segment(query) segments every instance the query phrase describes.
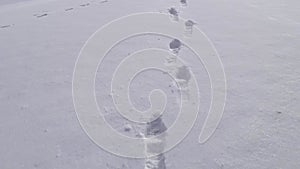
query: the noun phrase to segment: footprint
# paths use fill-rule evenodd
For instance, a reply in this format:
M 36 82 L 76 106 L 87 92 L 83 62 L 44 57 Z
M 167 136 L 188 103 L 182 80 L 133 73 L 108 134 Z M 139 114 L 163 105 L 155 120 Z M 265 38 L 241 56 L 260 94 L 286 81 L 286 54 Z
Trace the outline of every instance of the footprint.
M 101 1 L 100 3 L 105 3 L 109 1 L 107 0 L 103 0 L 105 1 Z
M 169 13 L 170 14 L 174 16 L 178 16 L 178 12 L 174 7 L 170 7 L 172 8 L 168 9 Z
M 75 8 L 69 8 L 65 9 L 65 11 L 70 11 L 74 9 Z
M 126 132 L 130 132 L 133 128 L 130 124 L 126 124 L 124 127 L 124 131 Z
M 187 0 L 180 0 L 180 2 L 183 6 L 187 6 Z
M 11 27 L 13 25 L 2 25 L 4 26 L 0 26 L 0 28 L 3 28 L 1 29 Z
M 185 23 L 185 26 L 190 27 L 188 26 L 192 26 L 196 24 L 197 23 L 191 20 L 187 20 Z
M 186 66 L 181 66 L 180 68 L 179 66 L 176 74 L 176 78 L 179 79 L 185 80 L 187 83 L 191 78 L 191 76 L 189 68 Z
M 83 7 L 86 7 L 90 5 L 90 3 L 85 3 L 87 4 L 82 4 L 79 6 Z
M 174 21 L 178 21 L 179 19 L 178 15 L 179 15 L 178 11 L 173 7 L 172 6 L 169 10 L 168 8 L 168 11 L 170 15 L 172 20 Z
M 33 15 L 36 16 L 38 18 L 45 17 L 49 15 L 46 13 L 43 14 L 37 14 Z
M 180 49 L 182 45 L 181 41 L 177 39 L 172 40 L 169 44 L 169 48 L 173 54 L 177 55 L 178 54 Z
M 191 20 L 187 20 L 185 23 L 185 35 L 188 36 L 192 35 L 193 31 L 193 27 L 196 23 L 195 22 Z

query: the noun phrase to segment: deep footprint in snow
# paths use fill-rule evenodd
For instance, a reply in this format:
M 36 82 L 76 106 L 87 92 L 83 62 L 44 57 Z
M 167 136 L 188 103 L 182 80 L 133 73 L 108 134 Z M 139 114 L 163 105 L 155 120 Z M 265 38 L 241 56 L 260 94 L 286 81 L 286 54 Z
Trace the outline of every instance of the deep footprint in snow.
M 178 15 L 179 15 L 177 10 L 173 7 L 172 6 L 169 10 L 168 8 L 168 11 L 172 20 L 174 21 L 178 21 L 179 20 Z
M 187 20 L 185 23 L 186 28 L 187 27 L 191 27 L 196 24 L 195 22 L 191 20 Z
M 180 0 L 181 5 L 183 6 L 187 6 L 187 0 Z
M 173 54 L 178 54 L 180 49 L 182 45 L 183 44 L 179 41 L 181 40 L 175 39 L 171 41 L 169 45 L 169 49 L 171 50 Z
M 85 3 L 87 4 L 82 4 L 79 6 L 83 7 L 86 7 L 90 5 L 90 3 Z
M 189 84 L 188 85 L 190 78 L 191 80 L 191 74 L 189 68 L 186 66 L 185 65 L 177 67 L 176 74 L 176 80 L 180 87 L 181 95 L 183 100 L 189 100 L 190 97 Z
M 187 20 L 185 23 L 185 33 L 188 37 L 189 36 L 193 33 L 193 27 L 196 23 L 195 22 L 191 20 Z
M 105 3 L 109 1 L 107 0 L 103 0 L 105 1 L 101 1 L 100 3 Z
M 175 49 L 179 49 L 180 48 L 182 44 L 181 43 L 178 39 L 175 39 L 171 41 L 169 45 L 169 48 L 173 50 Z
M 0 26 L 1 29 L 8 28 L 12 26 L 13 25 L 2 25 L 4 26 Z
M 40 18 L 48 16 L 48 14 L 46 13 L 42 14 L 36 14 L 33 16 L 37 16 L 35 17 Z
M 174 8 L 173 7 L 169 9 L 168 10 L 171 15 L 178 16 L 178 11 Z
M 162 135 L 156 139 L 150 140 L 146 140 L 145 144 L 146 148 L 146 152 L 147 157 L 145 160 L 145 169 L 166 169 L 165 158 L 164 154 L 162 153 L 164 150 L 165 142 L 165 138 L 161 136 L 164 135 L 163 133 L 167 130 L 167 129 L 161 117 L 149 123 L 147 123 L 146 129 L 146 133 L 147 137 L 151 137 L 160 135 Z M 152 156 L 155 154 L 160 154 L 156 156 Z
M 124 131 L 126 132 L 130 132 L 133 128 L 130 124 L 128 124 L 124 126 Z
M 70 11 L 74 9 L 75 8 L 69 8 L 65 9 L 65 11 Z
M 188 82 L 190 80 L 191 76 L 189 68 L 186 66 L 181 66 L 183 67 L 178 67 L 177 73 L 176 76 L 177 79 L 182 79 Z

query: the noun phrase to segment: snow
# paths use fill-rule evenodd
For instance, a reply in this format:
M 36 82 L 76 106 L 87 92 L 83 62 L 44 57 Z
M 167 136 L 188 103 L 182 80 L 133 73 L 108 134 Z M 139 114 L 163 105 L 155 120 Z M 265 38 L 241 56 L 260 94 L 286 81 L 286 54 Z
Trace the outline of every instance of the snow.
M 185 59 L 189 69 L 197 75 L 200 87 L 201 101 L 200 115 L 191 133 L 174 149 L 164 154 L 166 164 L 166 168 L 179 169 L 210 169 L 214 168 L 231 169 L 299 168 L 300 146 L 300 108 L 299 104 L 300 88 L 300 2 L 295 0 L 277 0 L 269 1 L 247 0 L 243 1 L 237 0 L 219 1 L 190 0 L 183 9 L 179 0 L 154 1 L 138 0 L 125 1 L 119 0 L 51 0 L 11 1 L 5 0 L 0 2 L 0 141 L 0 168 L 7 169 L 13 168 L 74 169 L 90 168 L 115 169 L 133 169 L 144 168 L 145 160 L 122 158 L 104 151 L 91 141 L 81 128 L 76 116 L 72 99 L 72 79 L 73 71 L 78 54 L 85 42 L 97 29 L 114 19 L 137 12 L 159 12 L 168 13 L 168 9 L 173 8 L 178 10 L 178 15 L 194 22 L 211 39 L 219 53 L 224 66 L 227 80 L 228 93 L 224 115 L 218 128 L 210 140 L 204 144 L 198 144 L 198 137 L 208 111 L 211 97 L 208 75 L 200 61 L 184 46 L 180 49 L 179 56 Z M 126 40 L 112 50 L 104 61 L 104 65 L 99 68 L 96 80 L 96 94 L 100 107 L 106 111 L 104 116 L 112 127 L 126 136 L 143 136 L 145 126 L 132 124 L 122 118 L 116 111 L 111 102 L 109 79 L 118 63 L 129 54 L 135 51 L 151 47 L 156 47 L 168 50 L 171 39 L 166 37 L 146 35 Z M 132 82 L 130 99 L 137 108 L 143 110 L 149 108 L 148 94 L 152 89 L 161 87 L 167 93 L 168 101 L 165 114 L 162 118 L 167 128 L 172 125 L 178 112 L 178 89 L 170 77 L 160 72 L 147 72 L 142 76 L 138 77 Z M 185 71 L 179 74 L 188 74 Z

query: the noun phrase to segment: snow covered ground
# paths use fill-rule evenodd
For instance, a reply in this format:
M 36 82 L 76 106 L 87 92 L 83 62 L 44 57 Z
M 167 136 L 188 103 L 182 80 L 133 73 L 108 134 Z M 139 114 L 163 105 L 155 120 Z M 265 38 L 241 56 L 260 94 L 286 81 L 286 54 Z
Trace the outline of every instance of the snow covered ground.
M 201 63 L 194 63 L 192 54 L 183 49 L 182 55 L 191 57 L 189 64 L 196 72 L 202 96 L 200 116 L 189 136 L 173 150 L 165 154 L 167 168 L 178 169 L 297 169 L 300 165 L 300 107 L 299 103 L 300 91 L 300 2 L 296 0 L 238 0 L 218 1 L 190 0 L 187 7 L 181 8 L 178 0 L 158 0 L 154 1 L 140 0 L 89 0 L 25 0 L 1 0 L 0 6 L 0 169 L 18 168 L 23 169 L 39 168 L 44 169 L 139 169 L 144 168 L 144 160 L 130 159 L 115 156 L 103 150 L 91 141 L 81 128 L 74 109 L 72 97 L 72 76 L 78 53 L 86 41 L 97 29 L 114 19 L 137 12 L 159 12 L 166 13 L 171 6 L 179 9 L 179 16 L 195 21 L 198 27 L 202 29 L 214 44 L 219 53 L 224 66 L 228 85 L 226 106 L 221 123 L 211 139 L 203 145 L 198 144 L 198 137 L 209 107 L 210 99 L 208 76 Z M 138 49 L 153 47 L 167 49 L 171 39 L 155 36 L 142 36 L 126 40 L 108 54 L 104 66 L 99 68 L 96 81 L 96 92 L 99 104 L 109 105 L 108 93 L 109 85 L 108 80 L 116 65 L 122 58 Z M 176 89 L 163 82 L 169 80 L 157 72 L 147 73 L 142 77 L 137 77 L 133 83 L 132 99 L 137 108 L 144 109 L 150 106 L 147 100 L 148 92 L 158 85 L 148 80 L 157 78 L 156 82 L 165 89 L 170 96 L 170 100 L 164 120 L 169 127 L 176 117 Z M 111 108 L 105 107 L 107 112 L 106 118 L 113 128 L 126 135 L 136 136 L 139 125 L 132 128 Z

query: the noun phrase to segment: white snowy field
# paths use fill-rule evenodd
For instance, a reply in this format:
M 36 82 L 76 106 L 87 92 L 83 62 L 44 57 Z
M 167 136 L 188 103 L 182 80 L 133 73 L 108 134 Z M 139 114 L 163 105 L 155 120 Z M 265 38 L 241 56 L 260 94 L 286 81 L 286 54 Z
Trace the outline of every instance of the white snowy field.
M 30 169 L 34 168 L 49 169 L 144 169 L 144 160 L 124 158 L 113 155 L 103 150 L 91 141 L 81 128 L 74 109 L 72 97 L 72 77 L 76 60 L 80 50 L 90 36 L 103 25 L 122 16 L 140 12 L 158 12 L 167 13 L 167 9 L 171 7 L 177 8 L 181 17 L 195 21 L 200 29 L 208 36 L 215 46 L 224 65 L 227 81 L 227 101 L 222 121 L 209 141 L 204 144 L 198 144 L 198 137 L 207 113 L 210 101 L 209 82 L 208 76 L 201 63 L 194 62 L 192 54 L 183 49 L 182 56 L 187 58 L 189 66 L 196 72 L 202 98 L 201 103 L 200 114 L 192 131 L 177 147 L 165 154 L 167 169 L 296 169 L 300 167 L 300 47 L 300 1 L 294 0 L 230 0 L 226 1 L 210 0 L 190 0 L 185 8 L 181 8 L 179 0 L 158 0 L 154 1 L 140 0 L 30 0 L 1 0 L 0 5 L 0 169 Z M 168 50 L 168 44 L 172 39 L 156 36 L 146 35 L 129 39 L 119 45 L 107 55 L 102 67 L 99 68 L 96 80 L 96 94 L 99 104 L 107 113 L 105 117 L 112 127 L 126 135 L 135 137 L 140 126 L 132 125 L 134 129 L 128 128 L 128 123 L 115 112 L 109 99 L 110 76 L 119 62 L 127 55 L 139 49 L 154 47 Z M 169 87 L 169 79 L 158 72 L 145 72 L 146 74 L 134 80 L 132 99 L 137 108 L 144 109 L 150 106 L 146 98 L 153 87 L 161 86 L 171 96 L 164 119 L 168 127 L 176 119 L 176 88 Z
M 1 0 L 0 2 L 0 6 L 1 5 L 14 4 L 20 2 L 24 2 L 29 1 L 31 0 Z

